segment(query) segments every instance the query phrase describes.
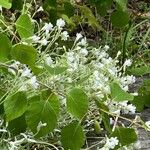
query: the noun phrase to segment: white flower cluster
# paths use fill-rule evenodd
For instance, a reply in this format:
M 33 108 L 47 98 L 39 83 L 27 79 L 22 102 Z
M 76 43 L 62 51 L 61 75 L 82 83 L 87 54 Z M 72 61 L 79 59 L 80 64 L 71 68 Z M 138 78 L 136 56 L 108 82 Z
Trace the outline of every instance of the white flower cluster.
M 110 82 L 114 82 L 118 83 L 121 88 L 125 91 L 129 91 L 129 85 L 134 83 L 135 81 L 135 77 L 131 75 L 132 76 L 122 74 L 120 67 L 116 64 L 118 64 L 118 58 L 120 54 L 120 52 L 119 51 L 116 57 L 117 58 L 112 59 L 109 55 L 107 51 L 108 49 L 109 51 L 109 46 L 107 45 L 98 48 L 88 47 L 87 41 L 85 37 L 83 37 L 79 32 L 78 34 L 77 32 L 75 41 L 72 48 L 68 50 L 67 51 L 65 47 L 65 54 L 58 58 L 60 59 L 52 60 L 52 59 L 49 54 L 47 57 L 46 55 L 45 62 L 47 65 L 55 67 L 60 66 L 66 66 L 67 68 L 65 74 L 61 75 L 56 75 L 48 78 L 47 83 L 51 86 L 57 88 L 55 89 L 60 89 L 60 91 L 64 91 L 67 87 L 69 90 L 69 86 L 65 86 L 65 82 L 69 83 L 75 83 L 81 80 L 86 79 L 81 83 L 80 87 L 81 85 L 85 90 L 87 94 L 91 99 L 95 97 L 101 100 L 105 97 L 107 97 L 106 101 L 105 102 L 111 112 L 119 114 L 121 113 L 126 114 L 134 114 L 136 109 L 132 104 L 128 104 L 128 100 L 124 100 L 123 102 L 115 102 L 108 96 L 111 92 L 110 87 Z
M 24 65 L 17 61 L 14 62 L 14 63 L 9 66 L 8 71 L 14 75 L 15 75 L 15 76 L 19 74 L 21 79 L 22 79 L 23 83 L 22 81 L 20 85 L 21 85 L 21 86 L 19 90 L 27 90 L 27 86 L 29 85 L 32 86 L 33 89 L 37 89 L 39 85 L 39 83 L 37 81 L 36 76 L 32 74 L 30 69 L 25 65 Z M 25 82 L 23 79 L 23 78 L 26 80 Z
M 69 35 L 67 31 L 63 31 L 62 33 L 63 28 L 65 25 L 65 21 L 61 18 L 57 20 L 56 25 L 54 28 L 53 24 L 49 23 L 45 23 L 45 24 L 41 29 L 41 30 L 37 32 L 38 33 L 29 38 L 30 39 L 31 39 L 33 44 L 40 44 L 41 46 L 45 46 L 49 44 L 52 40 L 52 37 L 56 38 L 57 40 L 60 36 L 61 40 L 62 40 L 66 41 L 69 37 Z M 56 33 L 57 33 L 57 35 L 53 35 Z
M 103 148 L 99 149 L 100 150 L 110 150 L 115 148 L 115 145 L 116 147 L 119 143 L 119 139 L 118 141 L 117 137 L 110 137 L 112 138 L 107 138 L 106 141 L 106 143 Z

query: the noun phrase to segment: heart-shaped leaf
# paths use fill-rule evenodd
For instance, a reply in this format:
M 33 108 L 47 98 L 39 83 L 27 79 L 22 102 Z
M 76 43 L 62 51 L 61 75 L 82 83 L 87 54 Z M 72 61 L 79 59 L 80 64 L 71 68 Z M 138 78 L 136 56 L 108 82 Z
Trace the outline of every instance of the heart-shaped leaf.
M 64 150 L 80 150 L 83 145 L 85 140 L 85 136 L 82 128 L 78 122 L 74 122 L 72 123 L 71 123 L 63 128 L 61 132 L 61 142 L 64 148 Z
M 56 95 L 53 93 L 46 91 L 44 91 L 40 94 L 42 95 L 37 96 L 37 95 L 32 97 L 29 101 L 29 106 L 26 115 L 26 121 L 28 126 L 34 134 L 36 134 L 37 137 L 40 137 L 45 135 L 53 131 L 57 124 L 57 119 L 59 111 L 60 105 L 59 106 L 59 101 Z
M 79 119 L 82 119 L 87 112 L 88 110 L 88 98 L 87 96 L 82 89 L 75 88 L 71 90 L 67 95 L 67 108 L 70 113 L 74 116 Z
M 36 50 L 31 46 L 22 44 L 18 44 L 14 46 L 11 51 L 11 54 L 14 59 L 21 62 L 21 63 L 26 64 L 30 66 L 34 66 L 35 64 L 36 59 L 37 55 Z
M 18 92 L 12 95 L 7 97 L 4 102 L 4 109 L 6 116 L 6 120 L 9 121 L 10 121 L 21 116 L 26 111 L 27 107 L 27 100 L 26 93 L 22 91 Z
M 130 101 L 134 99 L 134 96 L 126 92 L 116 83 L 112 83 L 110 86 L 111 90 L 111 96 L 112 100 L 119 102 L 122 101 Z
M 16 24 L 16 28 L 21 38 L 22 39 L 26 39 L 32 36 L 33 36 L 34 30 L 33 25 L 30 18 L 27 14 L 23 14 L 17 19 Z

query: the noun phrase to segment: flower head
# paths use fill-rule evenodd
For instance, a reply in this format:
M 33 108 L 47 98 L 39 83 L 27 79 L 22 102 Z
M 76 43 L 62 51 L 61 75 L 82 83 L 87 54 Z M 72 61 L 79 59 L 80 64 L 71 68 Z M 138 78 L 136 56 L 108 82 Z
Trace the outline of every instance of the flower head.
M 67 40 L 69 36 L 67 31 L 63 31 L 61 34 L 61 39 L 65 41 Z
M 107 137 L 106 144 L 103 146 L 109 149 L 114 149 L 117 144 L 118 146 L 119 140 L 116 138 L 118 137 L 111 137 L 110 139 L 108 138 Z
M 65 26 L 65 21 L 61 18 L 57 20 L 56 24 L 59 29 L 60 29 Z
M 84 36 L 81 35 L 83 34 L 77 33 L 76 36 L 76 40 L 74 41 L 77 41 Z

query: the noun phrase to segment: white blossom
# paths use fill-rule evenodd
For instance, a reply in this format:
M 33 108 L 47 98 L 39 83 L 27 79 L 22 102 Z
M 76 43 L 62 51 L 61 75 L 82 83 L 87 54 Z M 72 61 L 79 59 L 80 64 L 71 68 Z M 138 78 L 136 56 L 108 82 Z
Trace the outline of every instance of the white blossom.
M 119 144 L 119 139 L 118 141 L 117 137 L 112 137 L 109 139 L 108 137 L 106 140 L 106 145 L 105 143 L 104 148 L 108 148 L 108 150 L 110 149 L 114 149 L 115 147 L 115 146 Z
M 124 67 L 129 66 L 133 65 L 132 64 L 132 61 L 129 59 L 127 59 L 124 63 Z
M 41 121 L 38 123 L 37 130 L 39 133 L 40 129 L 48 125 L 46 124 L 48 123 L 42 123 L 42 121 Z
M 106 51 L 110 48 L 108 45 L 105 45 L 104 48 L 105 52 Z
M 41 6 L 40 6 L 37 11 L 37 12 L 42 11 L 44 11 L 43 7 Z
M 9 66 L 8 71 L 9 72 L 13 74 L 14 75 L 16 75 L 16 71 L 20 70 L 19 69 L 20 62 L 16 61 L 14 63 Z
M 34 76 L 29 80 L 29 84 L 35 89 L 37 89 L 39 85 L 39 83 L 37 81 L 36 76 Z
M 41 29 L 45 31 L 46 35 L 50 32 L 48 31 L 50 31 L 53 29 L 53 25 L 50 23 L 45 23 L 44 27 Z
M 77 41 L 84 36 L 81 35 L 83 34 L 77 33 L 76 36 L 76 40 L 74 41 Z
M 65 21 L 61 18 L 57 20 L 56 24 L 59 29 L 60 29 L 65 26 Z
M 86 48 L 82 48 L 79 53 L 80 53 L 81 56 L 87 56 L 88 54 L 88 52 Z
M 39 41 L 40 44 L 45 46 L 46 44 L 47 46 L 48 42 L 46 39 L 43 39 Z
M 48 64 L 46 65 L 51 66 L 53 63 L 53 61 L 51 57 L 49 56 L 50 57 L 46 57 L 45 60 L 45 64 Z
M 36 43 L 40 40 L 40 37 L 35 35 L 31 37 L 32 41 Z
M 65 41 L 68 39 L 69 35 L 67 31 L 63 31 L 61 34 L 61 39 Z
M 20 75 L 23 77 L 30 77 L 28 78 L 32 77 L 32 75 L 31 70 L 26 67 L 22 70 L 21 71 L 22 74 Z
M 77 44 L 83 46 L 87 46 L 87 42 L 86 37 L 83 38 L 81 37 L 82 38 L 80 42 Z M 81 35 L 79 36 L 78 34 L 79 37 L 77 38 L 80 39 L 80 36 L 83 36 Z

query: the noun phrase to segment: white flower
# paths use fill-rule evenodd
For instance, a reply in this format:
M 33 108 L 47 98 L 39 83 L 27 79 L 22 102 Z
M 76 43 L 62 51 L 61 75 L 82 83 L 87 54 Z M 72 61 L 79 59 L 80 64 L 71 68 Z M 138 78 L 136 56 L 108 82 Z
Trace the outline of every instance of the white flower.
M 39 37 L 35 35 L 31 37 L 32 41 L 36 43 L 40 40 L 40 37 Z
M 65 21 L 61 18 L 57 20 L 56 24 L 59 29 L 60 29 L 65 26 Z
M 112 137 L 110 138 L 111 139 L 107 138 L 106 143 L 104 146 L 106 148 L 110 149 L 114 149 L 117 144 L 118 146 L 119 140 L 118 141 L 117 137 Z
M 39 133 L 40 129 L 48 125 L 46 124 L 48 123 L 42 123 L 42 121 L 41 121 L 38 123 L 37 130 Z
M 43 7 L 41 6 L 40 6 L 37 11 L 37 12 L 42 11 L 44 11 Z
M 48 42 L 46 39 L 43 39 L 39 41 L 40 44 L 45 46 L 46 44 L 47 46 Z
M 78 44 L 78 45 L 85 46 L 87 45 L 87 41 L 86 38 L 87 37 L 81 39 L 81 40 Z M 79 37 L 79 39 L 80 39 L 80 38 Z
M 128 59 L 124 62 L 124 66 L 131 66 L 132 65 L 132 61 L 129 59 Z
M 21 76 L 24 77 L 30 77 L 28 78 L 32 77 L 32 75 L 31 70 L 26 67 L 20 72 L 22 72 Z
M 83 34 L 78 33 L 77 32 L 75 41 L 77 41 L 84 36 L 81 35 Z
M 61 34 L 61 39 L 65 41 L 67 40 L 69 36 L 67 31 L 63 31 Z
M 48 31 L 51 31 L 53 27 L 54 26 L 50 23 L 45 23 L 44 27 L 41 29 L 45 31 L 46 35 L 50 32 Z
M 125 104 L 122 109 L 122 113 L 127 114 L 135 114 L 136 108 L 136 107 L 131 104 L 127 105 L 128 104 Z
M 37 89 L 39 85 L 39 83 L 37 81 L 36 76 L 33 76 L 30 80 L 29 84 L 31 84 L 34 89 Z
M 150 121 L 146 121 L 145 124 L 149 129 L 150 127 Z
M 108 45 L 105 45 L 104 48 L 105 52 L 106 51 L 110 48 Z
M 117 58 L 121 55 L 121 51 L 118 51 L 117 54 L 116 58 Z
M 88 52 L 86 48 L 82 48 L 79 53 L 81 54 L 79 55 L 86 56 L 88 55 Z
M 46 57 L 45 61 L 45 65 L 46 63 L 49 67 L 50 66 L 53 64 L 53 61 L 51 57 L 49 56 L 50 57 Z
M 74 62 L 75 61 L 74 52 L 67 52 L 67 59 L 68 63 Z
M 9 66 L 8 71 L 9 72 L 13 74 L 14 75 L 16 75 L 16 72 L 19 68 L 20 62 L 16 61 L 14 63 Z

